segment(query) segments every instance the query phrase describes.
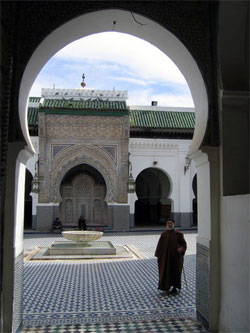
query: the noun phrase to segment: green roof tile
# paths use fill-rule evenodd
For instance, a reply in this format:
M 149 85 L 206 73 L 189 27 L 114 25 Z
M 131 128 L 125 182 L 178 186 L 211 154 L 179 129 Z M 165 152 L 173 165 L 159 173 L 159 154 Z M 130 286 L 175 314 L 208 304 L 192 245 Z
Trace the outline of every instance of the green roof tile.
M 41 97 L 29 97 L 29 102 L 32 103 L 39 103 L 41 99 Z
M 195 112 L 171 111 L 141 110 L 129 110 L 130 118 L 130 124 L 131 128 L 148 128 L 193 129 L 195 125 Z M 127 111 L 126 102 L 104 102 L 108 103 L 110 108 L 104 109 L 104 104 L 99 101 L 99 100 L 83 103 L 83 101 L 72 101 L 72 106 L 68 105 L 68 101 L 56 100 L 45 100 L 44 107 L 44 111 L 51 113 L 56 113 L 71 114 L 74 112 L 84 115 L 90 114 L 97 115 L 99 111 L 105 110 L 105 115 L 118 115 L 119 113 L 113 111 Z M 43 108 L 38 108 L 28 107 L 28 125 L 38 125 L 38 110 L 43 111 Z M 87 108 L 84 110 L 83 105 Z M 111 113 L 107 111 L 111 109 Z M 122 106 L 124 109 L 120 110 Z
M 91 100 L 75 100 L 49 99 L 45 99 L 42 106 L 40 107 L 43 109 L 67 109 L 82 110 L 86 109 L 91 110 L 105 110 L 120 111 L 124 110 L 124 111 L 128 109 L 125 101 L 107 101 L 99 99 Z
M 28 125 L 33 126 L 33 125 L 37 125 L 38 123 L 38 108 L 29 107 L 28 110 Z
M 186 128 L 194 128 L 195 122 L 195 113 L 193 112 L 166 111 L 144 110 L 130 110 L 130 126 L 136 128 L 140 127 L 153 128 L 177 128 L 181 129 Z

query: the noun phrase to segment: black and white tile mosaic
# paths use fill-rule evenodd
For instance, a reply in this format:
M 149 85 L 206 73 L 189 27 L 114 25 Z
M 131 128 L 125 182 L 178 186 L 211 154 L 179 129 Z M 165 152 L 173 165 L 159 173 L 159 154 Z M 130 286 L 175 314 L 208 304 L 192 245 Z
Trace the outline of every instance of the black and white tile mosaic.
M 183 278 L 181 291 L 175 296 L 164 296 L 157 288 L 158 277 L 157 262 L 154 256 L 154 251 L 159 235 L 153 235 L 150 243 L 148 242 L 149 238 L 135 235 L 130 237 L 112 235 L 108 237 L 116 245 L 130 244 L 138 248 L 140 252 L 145 253 L 144 258 L 139 260 L 75 261 L 50 262 L 42 261 L 26 261 L 24 267 L 23 327 L 19 332 L 152 332 L 206 332 L 196 319 L 195 298 L 195 254 L 185 255 L 185 272 L 186 282 Z M 40 242 L 37 238 L 34 242 Z

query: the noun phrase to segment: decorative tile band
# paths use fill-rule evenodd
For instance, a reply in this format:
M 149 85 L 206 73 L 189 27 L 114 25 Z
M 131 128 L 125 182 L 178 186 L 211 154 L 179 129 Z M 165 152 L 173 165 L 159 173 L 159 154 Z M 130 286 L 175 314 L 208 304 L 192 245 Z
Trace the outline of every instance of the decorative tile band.
M 197 313 L 200 318 L 204 318 L 203 319 L 204 324 L 209 322 L 209 271 L 210 273 L 209 264 L 209 248 L 199 243 L 197 243 L 197 257 L 196 278 L 197 276 L 196 285 L 196 301 Z
M 23 310 L 22 306 L 23 294 L 23 253 L 22 253 L 17 257 L 15 258 L 15 262 L 14 283 L 14 296 L 13 317 L 13 327 L 14 331 L 19 327 L 22 320 Z

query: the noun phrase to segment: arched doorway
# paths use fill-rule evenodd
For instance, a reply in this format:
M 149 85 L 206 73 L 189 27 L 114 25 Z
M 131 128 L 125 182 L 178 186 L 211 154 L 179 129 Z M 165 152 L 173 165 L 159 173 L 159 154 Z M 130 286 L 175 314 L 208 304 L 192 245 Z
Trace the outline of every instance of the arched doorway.
M 30 194 L 32 190 L 32 181 L 33 177 L 31 173 L 28 169 L 26 169 L 25 184 L 25 196 L 24 215 L 24 229 L 32 229 L 32 197 Z
M 59 214 L 62 221 L 63 225 L 76 226 L 81 215 L 86 221 L 86 225 L 105 225 L 107 222 L 107 206 L 104 200 L 106 193 L 106 185 L 103 176 L 94 168 L 86 164 L 81 164 L 71 169 L 64 177 L 61 183 L 60 192 L 62 200 L 59 209 Z
M 136 179 L 136 192 L 138 199 L 135 203 L 135 226 L 141 226 L 158 225 L 164 223 L 166 218 L 171 216 L 171 201 L 168 197 L 170 192 L 170 183 L 169 179 L 164 172 L 159 169 L 155 168 L 147 168 L 140 173 Z

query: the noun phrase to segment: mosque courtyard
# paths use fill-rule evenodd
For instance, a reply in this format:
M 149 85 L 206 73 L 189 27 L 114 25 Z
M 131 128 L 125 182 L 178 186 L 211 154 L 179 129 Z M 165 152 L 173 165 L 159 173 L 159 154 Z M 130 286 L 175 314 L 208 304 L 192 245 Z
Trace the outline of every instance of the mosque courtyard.
M 207 332 L 196 319 L 195 295 L 196 253 L 196 233 L 189 231 L 184 233 L 188 248 L 185 256 L 184 269 L 182 276 L 182 290 L 175 296 L 164 296 L 162 292 L 157 289 L 158 277 L 157 260 L 154 253 L 161 231 L 150 231 L 111 233 L 104 233 L 102 240 L 111 242 L 116 247 L 128 246 L 133 255 L 131 258 L 126 258 L 71 260 L 29 260 L 38 247 L 46 247 L 51 245 L 53 241 L 63 241 L 61 234 L 24 233 L 24 249 L 25 255 L 23 289 L 23 325 L 19 332 L 143 332 Z

